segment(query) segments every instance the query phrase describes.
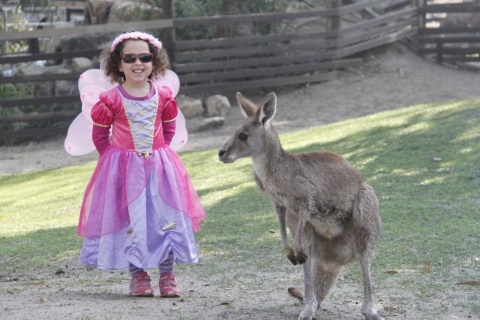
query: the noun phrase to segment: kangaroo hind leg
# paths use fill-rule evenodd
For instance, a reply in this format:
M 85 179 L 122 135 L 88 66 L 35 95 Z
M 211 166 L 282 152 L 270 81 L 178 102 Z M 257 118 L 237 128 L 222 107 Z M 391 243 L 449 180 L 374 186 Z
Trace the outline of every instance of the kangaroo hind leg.
M 373 303 L 373 299 L 370 270 L 370 266 L 374 256 L 376 244 L 379 235 L 381 220 L 378 214 L 378 201 L 372 187 L 364 183 L 356 203 L 354 218 L 355 216 L 357 252 L 359 252 L 359 261 L 362 269 L 363 277 L 364 302 L 362 306 L 361 311 L 366 320 L 382 320 L 383 318 L 378 315 Z
M 370 270 L 370 262 L 371 258 L 365 255 L 361 258 L 360 262 L 363 274 L 364 302 L 361 309 L 362 314 L 364 315 L 366 320 L 383 320 L 383 318 L 378 315 L 376 310 L 373 304 L 373 299 L 371 283 Z

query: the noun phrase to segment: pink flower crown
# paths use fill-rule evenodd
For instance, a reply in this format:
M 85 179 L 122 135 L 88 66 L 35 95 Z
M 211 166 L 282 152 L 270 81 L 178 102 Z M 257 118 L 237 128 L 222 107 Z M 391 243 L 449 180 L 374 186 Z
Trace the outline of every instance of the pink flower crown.
M 149 34 L 137 31 L 132 32 L 124 33 L 116 37 L 111 46 L 111 51 L 114 51 L 115 47 L 120 43 L 126 40 L 133 39 L 139 39 L 144 40 L 148 42 L 154 46 L 159 50 L 162 48 L 162 43 L 156 38 Z

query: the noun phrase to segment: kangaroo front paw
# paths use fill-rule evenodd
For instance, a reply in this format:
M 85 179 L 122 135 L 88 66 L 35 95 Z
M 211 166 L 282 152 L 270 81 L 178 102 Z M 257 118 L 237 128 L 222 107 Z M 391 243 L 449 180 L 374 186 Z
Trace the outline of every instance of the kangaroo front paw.
M 297 252 L 295 257 L 296 261 L 300 264 L 304 264 L 306 261 L 308 257 L 307 255 L 302 252 Z
M 287 257 L 291 262 L 294 265 L 300 264 L 304 264 L 309 256 L 306 255 L 302 252 L 296 252 L 291 248 L 286 248 L 285 251 L 287 255 Z

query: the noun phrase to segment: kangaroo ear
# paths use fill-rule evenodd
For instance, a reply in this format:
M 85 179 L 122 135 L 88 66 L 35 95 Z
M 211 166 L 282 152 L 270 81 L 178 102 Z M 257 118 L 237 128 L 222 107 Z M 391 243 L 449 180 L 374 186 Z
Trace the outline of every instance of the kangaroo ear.
M 254 116 L 256 110 L 256 106 L 248 99 L 245 97 L 239 92 L 237 92 L 236 97 L 238 103 L 241 108 L 242 113 L 244 116 L 246 118 Z
M 263 124 L 267 129 L 276 112 L 276 108 L 277 100 L 276 94 L 273 92 L 271 92 L 263 99 L 257 111 L 258 121 L 262 124 Z

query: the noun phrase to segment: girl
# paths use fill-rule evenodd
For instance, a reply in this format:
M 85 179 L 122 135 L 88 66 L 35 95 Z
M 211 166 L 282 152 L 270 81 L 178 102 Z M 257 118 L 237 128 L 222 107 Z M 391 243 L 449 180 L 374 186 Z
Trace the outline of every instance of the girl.
M 179 157 L 169 146 L 176 129 L 177 105 L 170 88 L 155 85 L 155 79 L 165 74 L 169 65 L 169 59 L 160 41 L 151 35 L 141 32 L 128 32 L 118 36 L 104 55 L 102 61 L 105 65 L 105 74 L 111 81 L 120 83 L 115 87 L 100 94 L 100 100 L 92 107 L 91 116 L 94 124 L 92 138 L 100 157 L 96 168 L 86 190 L 80 214 L 78 234 L 85 237 L 80 256 L 80 263 L 97 268 L 114 270 L 128 268 L 131 274 L 130 295 L 152 297 L 154 293 L 146 268 L 158 267 L 160 274 L 159 285 L 161 297 L 178 297 L 182 294 L 174 278 L 174 263 L 194 263 L 199 260 L 193 233 L 200 230 L 200 221 L 206 217 L 200 200 Z M 110 141 L 110 127 L 112 132 Z

